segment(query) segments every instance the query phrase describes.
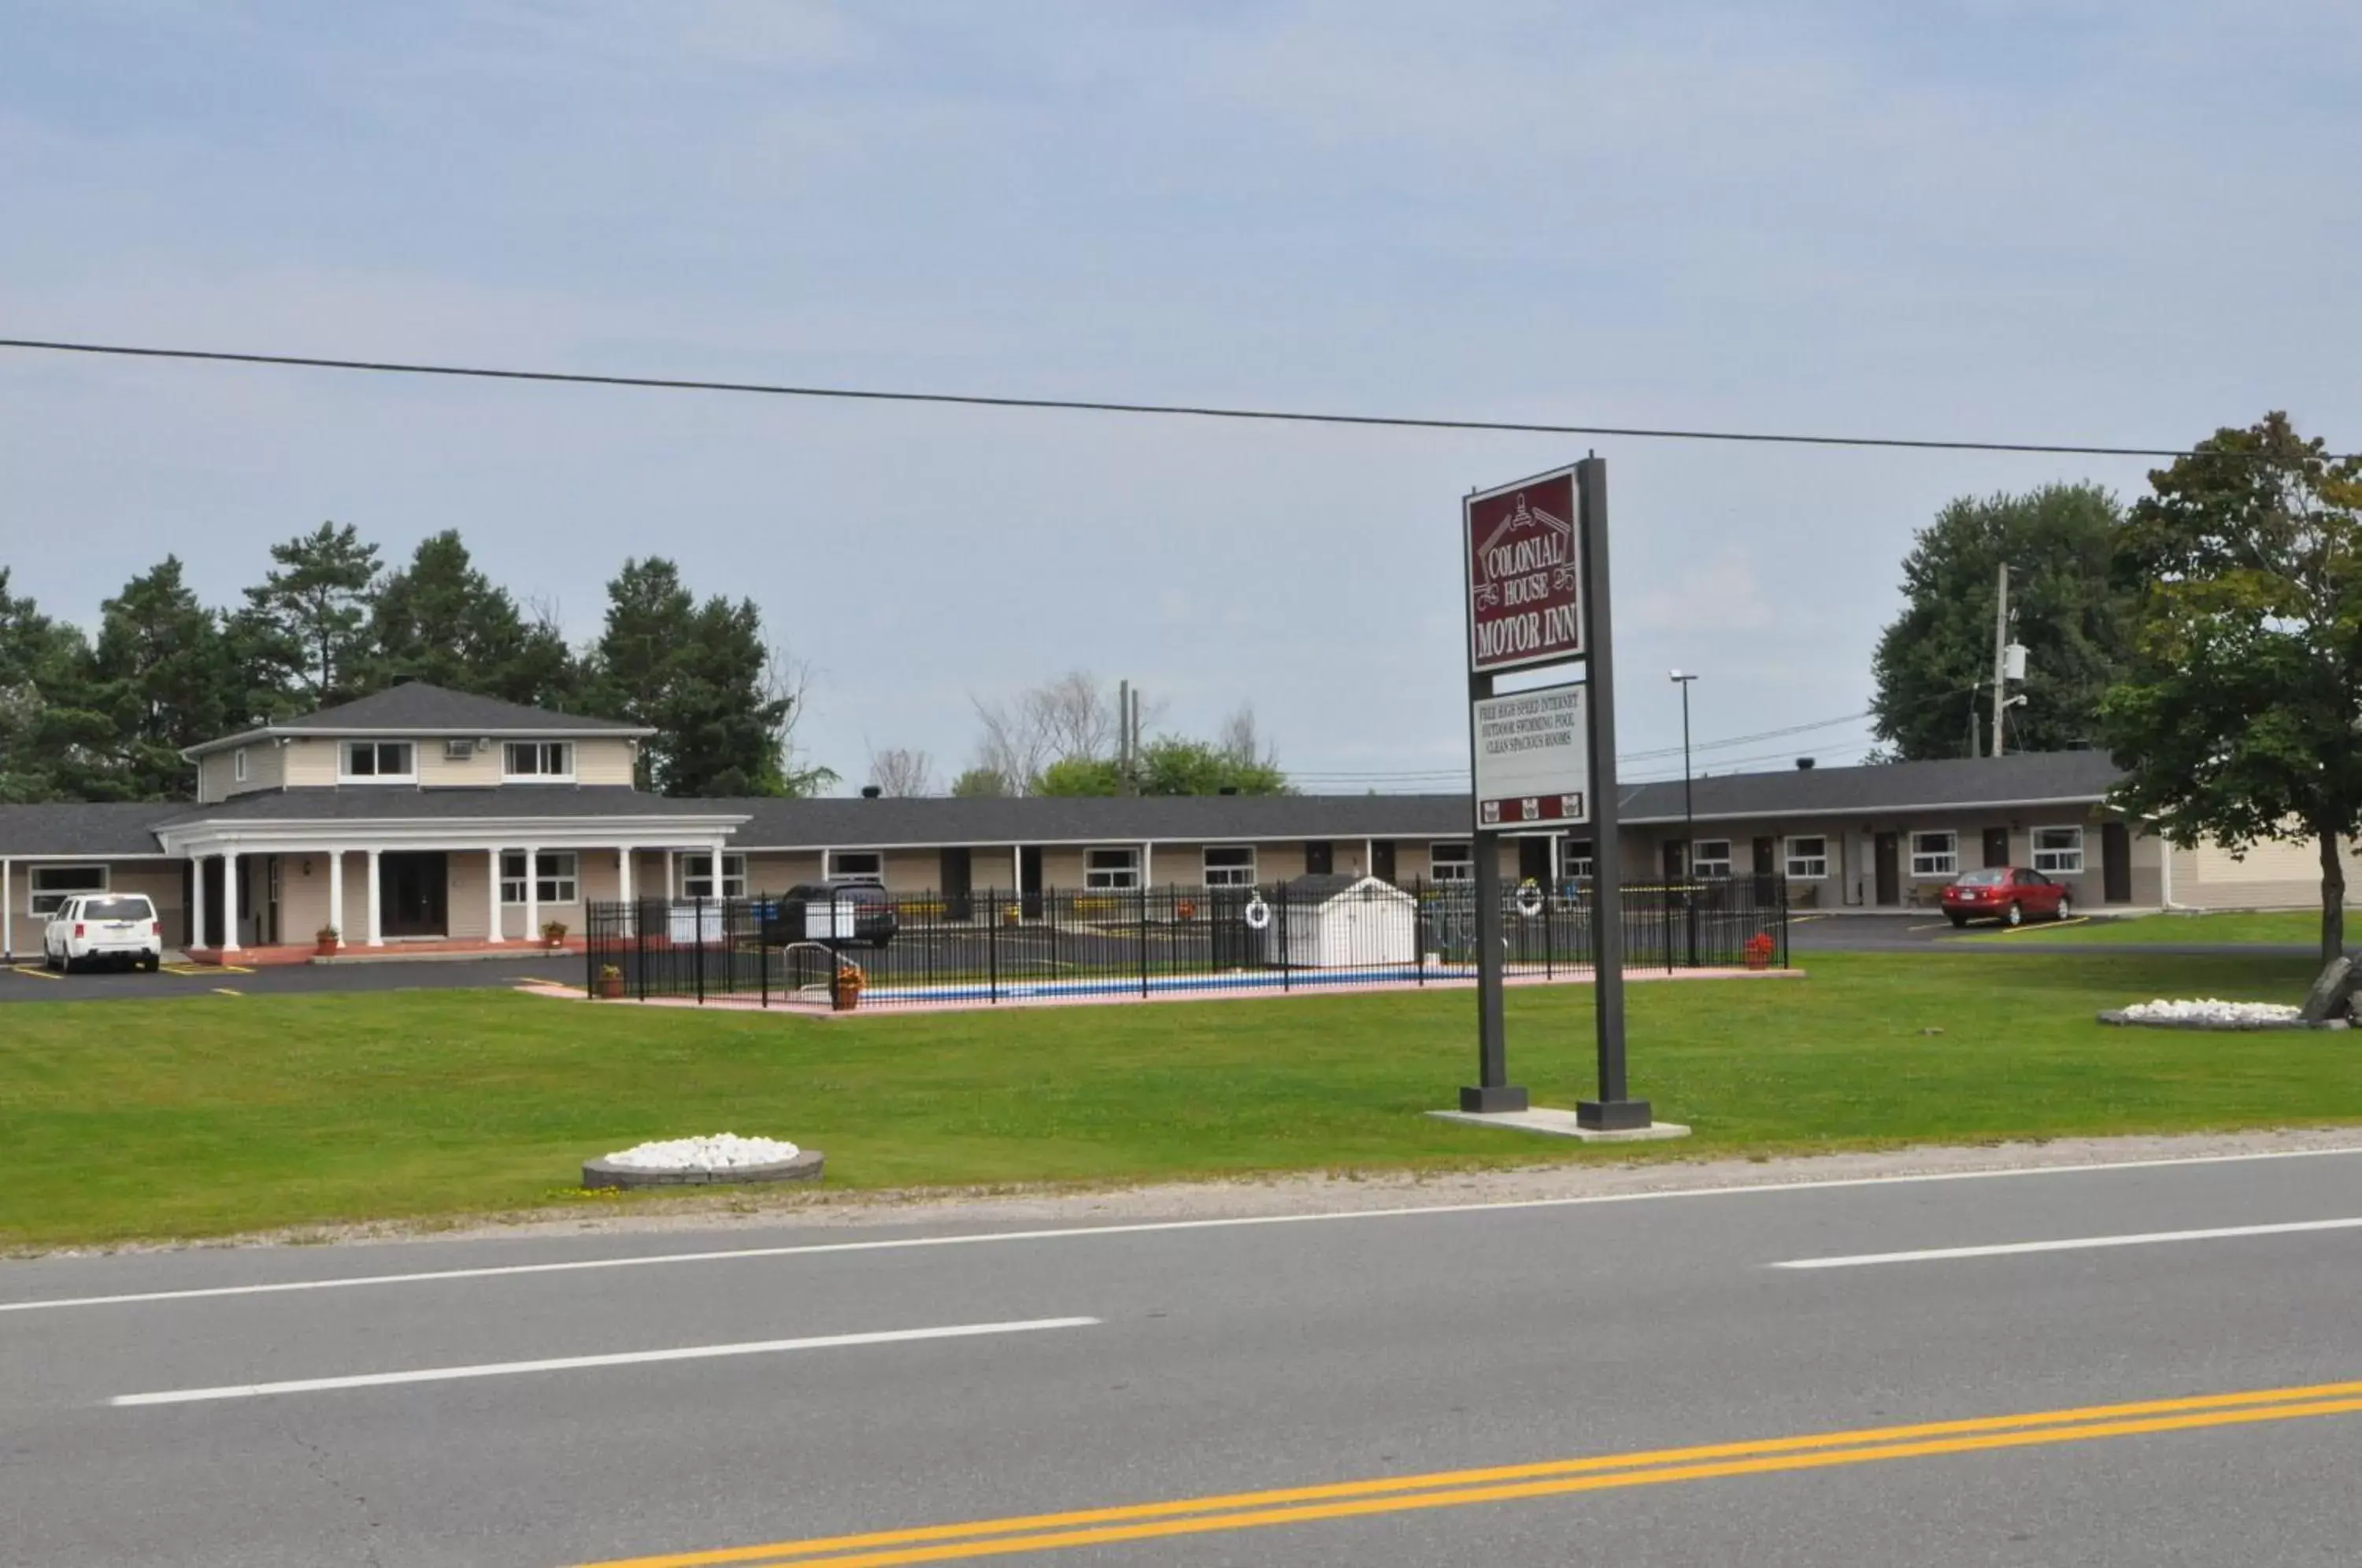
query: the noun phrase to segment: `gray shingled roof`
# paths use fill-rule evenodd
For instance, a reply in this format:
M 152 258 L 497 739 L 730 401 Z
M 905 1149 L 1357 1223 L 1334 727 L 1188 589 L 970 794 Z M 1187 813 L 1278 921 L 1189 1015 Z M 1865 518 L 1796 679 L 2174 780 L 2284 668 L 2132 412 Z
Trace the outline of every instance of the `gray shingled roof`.
M 19 856 L 155 853 L 153 827 L 201 820 L 299 821 L 478 820 L 508 816 L 745 816 L 730 842 L 748 849 L 1188 842 L 1451 838 L 1469 832 L 1471 807 L 1463 795 L 861 800 L 668 799 L 618 787 L 511 786 L 478 789 L 347 788 L 259 792 L 216 805 L 80 803 L 0 807 L 0 854 Z M 1694 780 L 1695 813 L 1700 822 L 1793 815 L 1890 814 L 1916 809 L 2100 801 L 2120 775 L 2103 752 L 2067 752 L 1974 759 L 1718 776 Z M 1675 780 L 1634 786 L 1625 792 L 1622 819 L 1629 825 L 1677 823 L 1683 819 L 1683 785 Z
M 734 844 L 749 847 L 860 846 L 1093 843 L 1152 840 L 1203 842 L 1240 839 L 1424 837 L 1467 831 L 1471 807 L 1465 796 L 1380 795 L 1241 797 L 808 800 L 741 799 L 731 803 L 753 819 L 734 834 Z
M 1893 812 L 1915 808 L 2101 801 L 2122 776 L 2107 754 L 2099 750 L 2007 755 L 1996 758 L 1958 759 L 1721 776 L 1694 780 L 1695 813 L 1698 818 Z M 1624 795 L 1623 818 L 1628 823 L 1680 821 L 1683 815 L 1682 782 L 1677 779 L 1633 787 Z
M 38 804 L 0 805 L 0 856 L 112 856 L 154 855 L 160 853 L 152 828 L 192 809 L 184 802 L 59 802 Z
M 569 714 L 452 690 L 424 682 L 413 681 L 396 685 L 374 694 L 280 723 L 276 728 L 298 731 L 333 731 L 346 729 L 414 729 L 422 731 L 591 731 L 638 732 L 645 728 L 626 722 Z
M 263 791 L 205 806 L 178 805 L 158 825 L 178 825 L 195 822 L 389 821 L 437 819 L 479 820 L 506 817 L 595 817 L 730 816 L 743 814 L 736 803 L 716 800 L 677 799 L 643 793 L 623 786 L 512 785 L 496 787 L 433 789 L 356 787 Z
M 365 697 L 266 725 L 259 725 L 192 747 L 186 755 L 198 755 L 257 734 L 357 732 L 456 735 L 497 735 L 524 733 L 646 734 L 653 732 L 627 722 L 566 713 L 448 690 L 424 682 L 409 681 Z

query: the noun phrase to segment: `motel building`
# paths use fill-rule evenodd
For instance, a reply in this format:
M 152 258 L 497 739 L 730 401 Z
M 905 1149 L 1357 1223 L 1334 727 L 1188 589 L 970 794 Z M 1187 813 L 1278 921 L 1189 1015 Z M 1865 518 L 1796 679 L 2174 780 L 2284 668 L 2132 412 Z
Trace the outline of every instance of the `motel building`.
M 582 931 L 585 901 L 738 897 L 815 881 L 877 882 L 894 894 L 936 894 L 956 920 L 973 893 L 994 889 L 1036 913 L 1042 890 L 1112 893 L 1145 887 L 1264 886 L 1307 874 L 1371 875 L 1407 885 L 1473 881 L 1469 799 L 1451 795 L 870 800 L 667 799 L 633 787 L 646 728 L 516 705 L 413 682 L 293 720 L 259 725 L 190 749 L 194 801 L 0 806 L 0 955 L 38 957 L 46 917 L 74 892 L 145 892 L 163 917 L 166 944 L 204 960 L 307 954 L 328 925 L 349 955 L 537 942 L 546 922 Z M 1893 911 L 1932 908 L 1937 889 L 1962 870 L 1995 864 L 2034 867 L 2069 885 L 2079 911 L 2294 906 L 2317 900 L 2318 877 L 2305 846 L 2262 846 L 2242 861 L 2216 850 L 2174 851 L 2103 804 L 2117 774 L 2102 753 L 2069 753 L 1698 778 L 1686 844 L 1680 781 L 1627 787 L 1622 845 L 1627 880 L 1780 873 L 1800 910 Z M 1503 840 L 1503 878 L 1553 885 L 1589 873 L 1592 844 L 1577 830 Z

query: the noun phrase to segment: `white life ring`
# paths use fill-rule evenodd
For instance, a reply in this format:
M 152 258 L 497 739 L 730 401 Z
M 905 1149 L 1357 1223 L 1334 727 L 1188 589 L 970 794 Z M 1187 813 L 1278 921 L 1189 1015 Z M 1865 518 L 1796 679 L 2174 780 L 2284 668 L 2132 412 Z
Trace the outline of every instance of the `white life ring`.
M 1251 930 L 1261 931 L 1268 927 L 1272 918 L 1270 907 L 1258 894 L 1253 895 L 1244 909 L 1242 917 L 1245 924 Z
M 1520 915 L 1529 919 L 1536 918 L 1542 912 L 1544 899 L 1542 891 L 1535 882 L 1529 880 L 1519 886 L 1515 895 L 1516 908 Z

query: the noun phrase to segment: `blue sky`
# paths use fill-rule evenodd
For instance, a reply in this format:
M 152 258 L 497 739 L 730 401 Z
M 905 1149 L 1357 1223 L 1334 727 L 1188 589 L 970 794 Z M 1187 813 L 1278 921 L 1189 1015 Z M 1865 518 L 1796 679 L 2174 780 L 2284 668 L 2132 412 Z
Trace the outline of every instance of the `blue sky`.
M 2280 406 L 2344 449 L 2362 446 L 2356 171 L 2362 150 L 2362 10 L 2338 4 L 1500 5 L 522 3 L 381 6 L 0 0 L 0 334 L 719 378 L 1595 423 L 2177 444 Z M 425 533 L 458 526 L 490 572 L 588 638 L 625 555 L 671 554 L 700 590 L 748 595 L 817 677 L 800 742 L 858 783 L 869 747 L 920 746 L 952 771 L 974 742 L 971 706 L 1078 665 L 1140 681 L 1189 731 L 1250 701 L 1290 767 L 1341 778 L 1465 763 L 1454 542 L 1461 493 L 1599 449 L 1612 465 L 1624 749 L 1679 743 L 1671 665 L 1697 669 L 1695 730 L 1705 740 L 1859 712 L 1910 536 L 1948 497 L 2077 478 L 2136 488 L 2143 464 L 1207 425 L 0 357 L 0 560 L 53 612 L 87 622 L 123 579 L 172 550 L 217 602 L 260 575 L 268 545 L 333 517 L 403 555 Z M 1805 737 L 1827 762 L 1860 755 L 1859 725 Z

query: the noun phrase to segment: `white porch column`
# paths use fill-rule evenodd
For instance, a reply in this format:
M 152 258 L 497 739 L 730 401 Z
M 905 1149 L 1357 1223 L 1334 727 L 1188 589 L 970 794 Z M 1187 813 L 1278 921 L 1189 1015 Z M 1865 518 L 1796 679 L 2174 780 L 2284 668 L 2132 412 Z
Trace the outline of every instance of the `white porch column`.
M 634 852 L 629 846 L 618 850 L 618 900 L 624 911 L 621 933 L 625 935 L 633 934 L 635 915 L 632 878 Z
M 528 846 L 524 852 L 524 940 L 529 944 L 538 942 L 540 923 L 538 903 L 538 848 Z
M 238 854 L 234 850 L 226 849 L 222 855 L 223 897 L 222 903 L 224 930 L 219 946 L 224 953 L 239 950 L 237 936 L 239 914 L 238 899 Z
M 367 945 L 376 947 L 383 945 L 381 923 L 381 849 L 372 846 L 367 852 Z
M 1153 886 L 1153 844 L 1144 841 L 1142 846 L 1141 887 L 1144 890 Z
M 1012 845 L 1011 848 L 1012 865 L 1012 886 L 1018 899 L 1021 909 L 1024 891 L 1024 883 L 1022 859 L 1022 846 Z
M 674 850 L 668 847 L 664 852 L 664 871 L 665 882 L 663 897 L 668 905 L 676 898 L 679 885 L 676 876 Z
M 189 911 L 189 946 L 194 948 L 209 947 L 205 921 L 206 900 L 205 896 L 206 876 L 204 856 L 193 854 L 190 858 L 193 866 L 192 889 L 192 906 Z
M 327 923 L 337 929 L 337 946 L 341 950 L 345 945 L 345 931 L 346 923 L 343 868 L 345 851 L 340 847 L 330 850 L 328 856 L 330 916 Z
M 489 877 L 488 911 L 488 942 L 495 944 L 503 942 L 503 909 L 502 894 L 502 851 L 496 847 L 487 850 Z

